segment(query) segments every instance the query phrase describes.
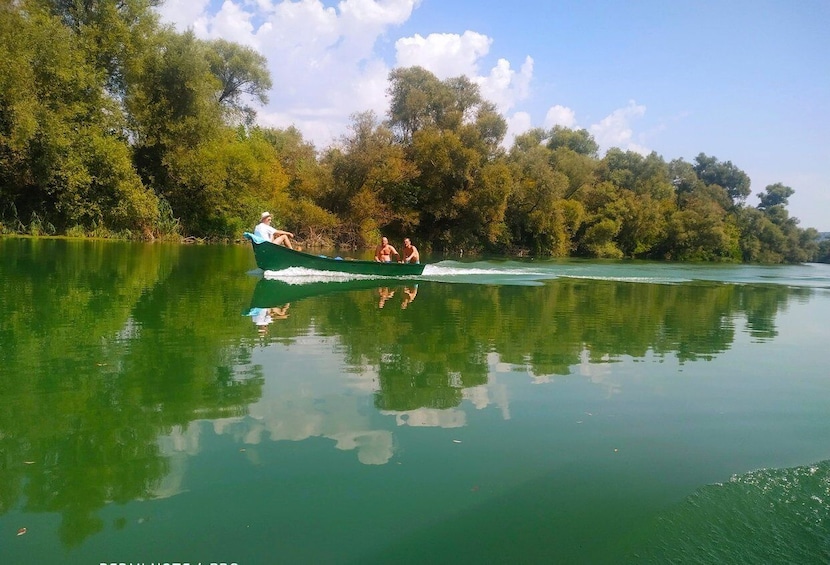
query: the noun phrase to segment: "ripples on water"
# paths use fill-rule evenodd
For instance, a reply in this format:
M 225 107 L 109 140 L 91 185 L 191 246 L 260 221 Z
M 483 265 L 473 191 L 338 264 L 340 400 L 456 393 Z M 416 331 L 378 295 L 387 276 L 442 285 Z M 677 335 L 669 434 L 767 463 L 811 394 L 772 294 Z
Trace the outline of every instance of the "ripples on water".
M 800 563 L 830 563 L 830 460 L 818 464 L 785 469 L 765 469 L 733 477 L 729 482 L 703 487 L 675 508 L 658 518 L 656 528 L 649 532 L 649 539 L 660 541 L 648 549 L 639 551 L 637 557 L 656 563 Z

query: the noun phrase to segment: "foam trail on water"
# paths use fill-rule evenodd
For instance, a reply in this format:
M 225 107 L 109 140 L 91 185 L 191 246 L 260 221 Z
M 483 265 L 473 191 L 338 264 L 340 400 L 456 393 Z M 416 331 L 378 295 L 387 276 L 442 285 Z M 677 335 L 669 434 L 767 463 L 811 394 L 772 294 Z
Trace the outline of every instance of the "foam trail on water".
M 321 271 L 298 267 L 294 267 L 278 271 L 266 271 L 262 274 L 265 279 L 281 281 L 287 284 L 298 285 L 325 282 L 337 283 L 357 280 L 422 281 L 471 283 L 488 284 L 540 284 L 540 280 L 556 278 L 557 274 L 548 269 L 519 265 L 478 263 L 474 265 L 446 261 L 441 264 L 426 264 L 422 276 L 396 276 L 362 275 L 331 271 Z
M 322 271 L 298 267 L 292 267 L 287 269 L 276 271 L 264 271 L 263 276 L 265 279 L 282 281 L 288 284 L 298 285 L 322 282 L 330 282 L 334 283 L 345 282 L 356 280 L 371 280 L 375 279 L 384 280 L 394 280 L 398 277 L 389 277 L 346 273 L 333 271 Z
M 641 276 L 612 276 L 608 275 L 604 276 L 574 275 L 562 274 L 561 278 L 593 280 L 603 281 L 624 282 L 655 283 L 656 284 L 675 284 L 691 282 L 693 279 L 669 277 Z
M 482 262 L 471 265 L 449 261 L 436 264 L 426 265 L 422 276 L 424 280 L 449 283 L 512 285 L 541 285 L 543 280 L 557 278 L 558 274 L 552 270 L 533 266 L 514 264 L 497 264 Z

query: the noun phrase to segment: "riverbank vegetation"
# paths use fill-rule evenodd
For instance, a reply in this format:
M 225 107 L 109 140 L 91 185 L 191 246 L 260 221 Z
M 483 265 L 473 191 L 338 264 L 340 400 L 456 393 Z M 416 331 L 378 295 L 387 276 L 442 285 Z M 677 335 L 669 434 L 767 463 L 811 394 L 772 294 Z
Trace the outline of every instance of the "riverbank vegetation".
M 381 232 L 393 239 L 411 236 L 421 248 L 445 253 L 459 250 L 546 256 L 625 257 L 676 260 L 791 262 L 828 259 L 830 247 L 813 228 L 802 229 L 786 208 L 794 188 L 778 183 L 763 188 L 758 206 L 747 205 L 751 178 L 735 165 L 702 152 L 690 162 L 612 148 L 603 155 L 588 131 L 558 127 L 526 131 L 505 148 L 506 121 L 465 76 L 441 80 L 422 67 L 397 68 L 388 76 L 389 113 L 383 119 L 370 112 L 354 115 L 348 133 L 329 147 L 318 149 L 296 130 L 256 126 L 255 106 L 267 103 L 271 82 L 263 54 L 223 40 L 205 40 L 161 26 L 152 8 L 161 0 L 100 0 L 96 2 L 16 0 L 0 7 L 0 208 L 0 233 L 56 234 L 147 239 L 191 237 L 234 240 L 253 227 L 263 209 L 276 215 L 275 224 L 294 232 L 308 245 L 372 246 Z

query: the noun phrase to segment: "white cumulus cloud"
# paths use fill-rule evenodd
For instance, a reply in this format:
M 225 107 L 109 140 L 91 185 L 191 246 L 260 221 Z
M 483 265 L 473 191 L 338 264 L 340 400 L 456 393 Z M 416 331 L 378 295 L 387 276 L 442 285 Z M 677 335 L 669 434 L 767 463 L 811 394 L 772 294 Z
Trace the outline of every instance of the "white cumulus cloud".
M 577 123 L 575 113 L 573 109 L 560 105 L 554 105 L 547 111 L 544 122 L 544 125 L 547 129 L 557 125 L 573 129 L 573 128 L 577 127 Z
M 399 39 L 395 42 L 397 67 L 421 66 L 429 70 L 441 79 L 462 75 L 466 75 L 472 78 L 478 76 L 478 65 L 480 58 L 488 53 L 492 40 L 487 36 L 471 31 L 465 31 L 462 35 L 447 33 L 434 33 L 424 37 L 418 34 L 413 36 Z
M 589 130 L 603 151 L 613 147 L 617 147 L 624 150 L 628 150 L 647 155 L 650 151 L 635 141 L 632 126 L 632 122 L 645 114 L 646 106 L 637 104 L 632 100 L 624 107 L 614 111 L 599 122 L 590 126 Z
M 168 0 L 159 7 L 156 10 L 163 22 L 174 24 L 178 29 L 183 30 L 188 28 L 192 28 L 196 31 L 197 35 L 202 35 L 206 29 L 207 16 L 205 12 L 209 4 L 209 0 Z
M 527 98 L 530 91 L 530 84 L 533 74 L 533 59 L 528 56 L 518 72 L 512 69 L 510 63 L 505 59 L 499 59 L 496 66 L 492 68 L 488 75 L 477 79 L 483 97 L 494 103 L 501 112 L 506 112 L 515 106 L 519 102 Z
M 531 116 L 528 112 L 519 111 L 505 117 L 507 124 L 507 131 L 504 139 L 502 145 L 505 149 L 509 149 L 512 145 L 515 137 L 529 130 L 533 127 Z

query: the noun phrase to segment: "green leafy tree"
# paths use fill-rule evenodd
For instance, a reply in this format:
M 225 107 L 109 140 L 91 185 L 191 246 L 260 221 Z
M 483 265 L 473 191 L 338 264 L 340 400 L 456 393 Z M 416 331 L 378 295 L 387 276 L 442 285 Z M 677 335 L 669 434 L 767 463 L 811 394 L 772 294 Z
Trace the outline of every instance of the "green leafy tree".
M 655 152 L 645 157 L 637 153 L 611 148 L 595 170 L 599 181 L 608 183 L 614 187 L 614 194 L 604 206 L 601 215 L 613 219 L 618 226 L 618 230 L 614 238 L 616 246 L 626 257 L 648 257 L 654 255 L 667 234 L 669 218 L 675 207 L 674 187 L 670 181 L 668 166 Z
M 589 255 L 601 258 L 623 258 L 623 252 L 619 248 L 614 241 L 620 229 L 620 222 L 614 219 L 606 217 L 594 222 L 589 225 L 585 231 L 580 244 Z
M 750 194 L 750 178 L 745 172 L 733 165 L 731 161 L 722 162 L 701 152 L 695 159 L 694 168 L 699 179 L 709 185 L 718 185 L 724 189 L 735 204 L 741 204 Z
M 818 254 L 818 232 L 812 228 L 805 230 L 798 227 L 798 220 L 789 216 L 787 209 L 788 199 L 796 191 L 780 182 L 767 186 L 764 192 L 758 194 L 760 202 L 757 208 L 748 208 L 740 211 L 738 218 L 741 228 L 741 248 L 744 260 L 770 263 L 812 261 Z
M 674 188 L 677 201 L 680 205 L 689 194 L 702 191 L 706 184 L 698 178 L 697 172 L 693 165 L 682 159 L 676 159 L 668 163 L 668 174 L 670 181 Z
M 554 152 L 540 142 L 545 134 L 539 129 L 517 137 L 510 152 L 509 160 L 513 174 L 513 189 L 509 197 L 506 215 L 513 244 L 522 247 L 528 247 L 537 254 L 560 256 L 568 256 L 574 245 L 574 236 L 581 224 L 584 214 L 581 202 L 566 199 L 570 186 L 570 178 L 552 166 L 553 153 L 567 152 L 566 158 L 576 155 L 571 149 L 559 148 Z
M 505 234 L 504 214 L 510 189 L 510 175 L 503 162 L 503 154 L 500 145 L 506 130 L 506 122 L 496 111 L 494 105 L 481 97 L 478 86 L 466 77 L 456 77 L 441 81 L 431 73 L 419 67 L 392 70 L 388 92 L 391 98 L 388 123 L 395 140 L 403 144 L 406 157 L 418 172 L 411 184 L 418 197 L 419 223 L 423 236 L 438 249 L 477 248 L 501 241 Z
M 226 110 L 231 121 L 240 116 L 246 124 L 252 125 L 257 112 L 247 101 L 251 99 L 263 105 L 268 103 L 268 93 L 272 84 L 265 57 L 249 47 L 240 45 L 223 39 L 216 39 L 207 42 L 209 67 L 214 76 L 219 79 L 221 86 L 217 93 L 217 102 Z
M 766 214 L 755 208 L 744 208 L 740 213 L 738 217 L 741 230 L 741 250 L 745 261 L 768 263 L 780 263 L 783 259 L 783 249 L 786 239 L 780 228 Z
M 285 129 L 263 128 L 254 128 L 253 133 L 259 132 L 274 148 L 280 164 L 288 179 L 286 190 L 287 200 L 281 203 L 285 208 L 276 208 L 289 227 L 310 247 L 332 247 L 340 234 L 341 220 L 331 211 L 322 206 L 327 192 L 333 184 L 330 169 L 322 166 L 318 160 L 316 150 L 313 144 L 304 140 L 300 131 L 292 126 Z
M 330 182 L 325 177 L 318 161 L 317 151 L 312 143 L 305 141 L 301 132 L 294 125 L 285 129 L 269 128 L 254 128 L 253 132 L 258 130 L 275 149 L 283 169 L 289 177 L 288 191 L 292 198 L 301 199 L 322 200 L 325 186 Z
M 595 257 L 622 258 L 623 254 L 614 241 L 621 227 L 621 222 L 616 218 L 617 213 L 612 207 L 618 198 L 619 189 L 611 182 L 606 181 L 593 184 L 587 187 L 577 195 L 579 201 L 582 205 L 585 212 L 583 221 L 576 238 L 576 250 L 579 255 Z
M 230 128 L 225 121 L 229 111 L 245 110 L 241 102 L 243 92 L 263 95 L 262 89 L 269 83 L 261 67 L 265 62 L 254 53 L 222 42 L 208 43 L 196 39 L 191 32 L 180 34 L 162 31 L 136 67 L 139 71 L 127 98 L 127 106 L 131 113 L 136 165 L 144 181 L 169 203 L 188 234 L 229 237 L 249 225 L 259 204 L 281 198 L 268 193 L 271 189 L 282 195 L 287 183 L 272 149 L 266 151 L 261 134 L 247 136 Z
M 816 254 L 816 261 L 824 263 L 830 263 L 830 240 L 825 236 L 824 238 L 819 240 L 818 247 Z M 821 237 L 821 234 L 818 235 Z
M 553 170 L 562 173 L 568 180 L 568 186 L 563 198 L 572 198 L 580 191 L 597 182 L 596 171 L 598 164 L 597 160 L 567 147 L 557 147 L 550 152 L 549 161 Z
M 339 214 L 343 222 L 343 233 L 340 237 L 350 244 L 364 246 L 379 239 L 381 229 L 391 228 L 397 237 L 406 234 L 418 225 L 419 192 L 412 182 L 417 172 L 414 166 L 406 157 L 402 146 L 394 142 L 392 131 L 387 127 L 379 123 L 373 111 L 353 115 L 349 134 L 342 138 L 338 147 L 329 152 L 324 159 L 326 166 L 330 167 L 332 183 L 324 198 L 325 207 Z
M 734 221 L 716 199 L 710 198 L 704 193 L 689 196 L 686 200 L 683 207 L 672 215 L 668 226 L 666 258 L 677 260 L 712 261 L 730 261 L 739 259 L 739 231 Z
M 175 163 L 170 172 L 170 198 L 179 204 L 182 221 L 189 232 L 227 238 L 237 237 L 244 231 L 249 231 L 262 210 L 269 209 L 277 216 L 275 223 L 285 222 L 285 217 L 278 217 L 279 212 L 289 209 L 287 193 L 288 177 L 282 168 L 275 150 L 259 131 L 248 134 L 226 130 L 224 134 L 200 144 L 192 150 L 182 150 L 171 155 L 171 161 Z
M 411 142 L 414 133 L 428 127 L 442 127 L 452 120 L 444 116 L 450 112 L 452 105 L 452 93 L 435 75 L 423 68 L 417 67 L 399 68 L 390 72 L 387 93 L 390 97 L 389 124 L 390 128 L 399 140 L 405 143 Z
M 75 226 L 87 232 L 101 228 L 149 233 L 158 216 L 158 203 L 154 195 L 144 187 L 133 170 L 123 134 L 125 123 L 118 103 L 105 94 L 101 77 L 72 30 L 63 24 L 59 18 L 39 10 L 23 13 L 24 2 L 18 10 L 0 10 L 0 47 L 5 64 L 0 72 L 0 179 L 0 196 L 5 214 L 13 214 L 20 223 L 36 216 L 53 231 L 62 232 Z
M 76 39 L 76 44 L 86 53 L 88 62 L 102 73 L 106 88 L 111 95 L 119 99 L 125 94 L 129 80 L 129 68 L 133 59 L 144 50 L 146 40 L 154 34 L 158 26 L 158 17 L 153 8 L 162 4 L 164 0 L 27 0 L 19 3 L 26 9 L 29 5 L 34 9 L 41 9 L 59 18 L 63 25 L 72 32 Z
M 768 210 L 775 206 L 787 206 L 789 197 L 793 195 L 795 191 L 791 188 L 780 183 L 776 183 L 766 187 L 764 192 L 758 193 L 760 204 L 758 205 L 758 209 L 763 210 Z
M 220 81 L 210 72 L 204 44 L 190 32 L 183 34 L 164 32 L 158 35 L 151 49 L 144 53 L 142 61 L 138 62 L 135 79 L 126 101 L 131 118 L 131 128 L 134 139 L 137 166 L 144 180 L 164 196 L 170 189 L 168 175 L 168 152 L 194 149 L 201 143 L 217 136 L 223 123 L 221 110 L 213 94 L 220 90 Z M 170 203 L 178 207 L 172 198 Z
M 569 149 L 580 155 L 596 159 L 599 151 L 599 146 L 591 135 L 587 130 L 583 129 L 575 130 L 558 125 L 552 128 L 548 134 L 547 147 L 552 150 L 564 147 Z
M 422 234 L 435 245 L 443 249 L 455 248 L 459 245 L 464 246 L 467 242 L 458 242 L 455 227 L 459 221 L 463 210 L 471 201 L 471 185 L 474 179 L 474 170 L 478 162 L 476 152 L 466 147 L 455 132 L 429 128 L 418 131 L 415 135 L 409 153 L 420 174 L 415 180 L 420 196 L 419 200 Z

